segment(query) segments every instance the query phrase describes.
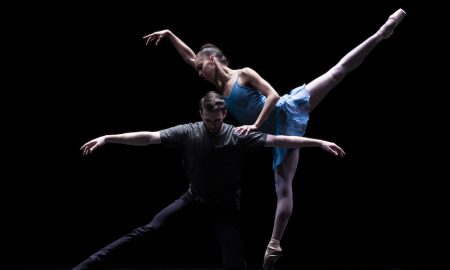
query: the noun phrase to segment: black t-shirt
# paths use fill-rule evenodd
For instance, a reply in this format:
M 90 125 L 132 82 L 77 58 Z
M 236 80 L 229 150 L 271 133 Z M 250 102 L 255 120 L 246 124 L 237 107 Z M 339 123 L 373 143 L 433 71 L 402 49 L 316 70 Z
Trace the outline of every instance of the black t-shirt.
M 256 132 L 252 132 L 247 135 L 239 135 L 232 131 L 235 127 L 224 123 L 220 134 L 212 134 L 208 132 L 204 126 L 203 122 L 197 122 L 177 126 L 160 131 L 162 144 L 173 146 L 183 151 L 183 163 L 187 177 L 190 183 L 190 192 L 210 202 L 225 205 L 239 205 L 240 189 L 239 183 L 242 163 L 242 158 L 245 151 L 249 149 L 258 149 L 264 146 L 267 135 L 263 133 Z

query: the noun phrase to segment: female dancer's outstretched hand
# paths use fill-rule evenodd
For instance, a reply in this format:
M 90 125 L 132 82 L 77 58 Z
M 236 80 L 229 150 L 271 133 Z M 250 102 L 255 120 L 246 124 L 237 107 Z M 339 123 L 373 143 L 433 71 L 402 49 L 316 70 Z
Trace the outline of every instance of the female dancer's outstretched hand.
M 142 38 L 146 39 L 146 44 L 147 46 L 149 42 L 152 42 L 156 40 L 155 45 L 158 45 L 161 40 L 169 35 L 170 31 L 168 30 L 160 30 L 162 31 L 158 31 L 145 36 Z

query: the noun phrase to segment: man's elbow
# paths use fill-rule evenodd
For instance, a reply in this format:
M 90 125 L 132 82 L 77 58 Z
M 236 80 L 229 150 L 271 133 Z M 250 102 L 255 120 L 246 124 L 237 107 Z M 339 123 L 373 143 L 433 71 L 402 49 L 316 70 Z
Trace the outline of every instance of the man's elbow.
M 147 144 L 156 144 L 160 143 L 161 139 L 160 141 L 160 136 L 158 132 L 149 132 L 148 135 L 147 140 Z

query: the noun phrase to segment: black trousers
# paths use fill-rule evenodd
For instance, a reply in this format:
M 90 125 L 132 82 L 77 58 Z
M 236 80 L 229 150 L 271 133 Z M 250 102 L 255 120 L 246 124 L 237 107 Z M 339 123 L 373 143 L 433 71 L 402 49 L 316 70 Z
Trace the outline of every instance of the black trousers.
M 233 208 L 226 208 L 222 206 L 210 203 L 201 198 L 187 192 L 178 199 L 158 213 L 151 222 L 144 226 L 137 228 L 130 233 L 109 244 L 73 268 L 73 270 L 102 269 L 104 263 L 111 259 L 126 248 L 130 248 L 139 240 L 146 239 L 150 239 L 163 228 L 172 223 L 181 224 L 186 223 L 198 222 L 207 218 L 209 224 L 213 226 L 220 247 L 223 265 L 225 269 L 245 269 L 246 265 L 244 257 L 244 248 L 241 236 L 237 226 L 239 218 L 239 213 L 237 209 Z M 180 218 L 188 219 L 180 222 Z

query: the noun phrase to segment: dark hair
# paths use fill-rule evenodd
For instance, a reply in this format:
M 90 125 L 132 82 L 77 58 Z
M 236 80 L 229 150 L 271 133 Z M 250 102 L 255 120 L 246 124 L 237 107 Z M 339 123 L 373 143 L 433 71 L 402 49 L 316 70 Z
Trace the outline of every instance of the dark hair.
M 222 50 L 213 44 L 209 43 L 202 45 L 197 55 L 206 56 L 208 57 L 214 54 L 219 61 L 221 63 L 227 66 L 229 65 L 229 61 L 225 55 L 223 54 Z
M 226 108 L 226 103 L 222 95 L 214 91 L 209 91 L 211 92 L 206 93 L 204 97 L 200 100 L 199 105 L 199 107 L 200 111 L 204 111 L 203 110 L 211 112 L 216 111 L 224 111 L 228 108 Z

